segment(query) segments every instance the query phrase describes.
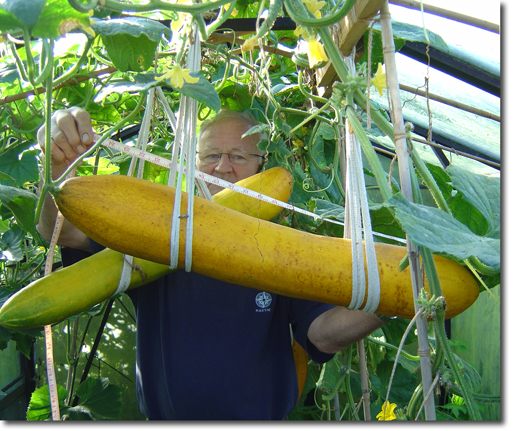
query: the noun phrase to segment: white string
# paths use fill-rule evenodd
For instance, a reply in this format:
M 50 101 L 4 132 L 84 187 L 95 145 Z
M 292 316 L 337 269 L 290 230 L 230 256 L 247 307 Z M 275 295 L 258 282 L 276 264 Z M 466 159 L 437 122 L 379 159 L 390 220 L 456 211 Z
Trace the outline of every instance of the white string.
M 346 161 L 347 165 L 346 176 L 346 199 L 345 218 L 346 224 L 349 220 L 349 229 L 344 229 L 344 236 L 351 239 L 352 261 L 352 297 L 348 308 L 353 309 L 359 309 L 362 305 L 365 298 L 365 289 L 366 285 L 363 249 L 361 230 L 361 221 L 360 208 L 358 196 L 358 180 L 356 172 L 357 161 L 354 160 L 355 156 L 355 148 L 354 136 L 349 132 L 350 128 L 349 121 L 346 119 Z
M 363 165 L 361 157 L 361 148 L 356 136 L 353 135 L 356 149 L 356 156 L 358 164 L 361 168 L 356 170 L 358 177 L 358 194 L 360 201 L 360 205 L 363 222 L 363 229 L 365 245 L 365 254 L 367 262 L 367 301 L 365 306 L 362 311 L 373 313 L 378 307 L 380 299 L 380 283 L 378 266 L 372 233 L 372 228 L 370 214 L 369 210 L 363 170 Z
M 348 119 L 346 117 L 346 161 L 347 165 L 346 176 L 346 202 L 345 213 L 346 229 L 344 229 L 344 237 L 351 239 L 352 259 L 352 296 L 349 309 L 361 309 L 367 292 L 367 301 L 362 311 L 373 313 L 378 308 L 380 297 L 380 286 L 379 273 L 372 232 L 372 227 L 369 212 L 361 152 L 361 147 L 356 137 L 352 132 L 352 128 Z M 354 60 L 350 57 L 345 57 L 349 70 L 355 73 Z M 366 279 L 365 262 L 367 263 L 367 284 Z M 362 224 L 363 226 L 363 239 L 362 236 Z M 365 252 L 363 245 L 365 240 Z
M 146 100 L 146 109 L 144 113 L 136 145 L 137 149 L 142 152 L 146 151 L 147 146 L 155 96 L 155 88 L 151 88 L 148 93 Z M 117 290 L 114 295 L 125 292 L 130 285 L 132 272 L 133 256 L 123 254 L 123 263 Z M 127 176 L 133 176 L 138 159 L 139 162 L 136 178 L 143 178 L 145 160 L 142 158 L 133 158 L 130 164 Z
M 154 99 L 155 89 L 151 88 L 148 93 L 146 101 L 146 105 L 147 109 L 145 110 L 141 124 L 141 126 L 136 145 L 136 148 L 142 151 L 146 151 L 151 120 L 153 110 L 152 110 Z M 135 167 L 137 163 L 137 159 L 132 159 L 129 168 L 127 175 L 132 176 L 134 175 Z M 138 169 L 137 178 L 142 178 L 143 174 L 144 164 L 144 160 L 140 160 Z
M 198 104 L 197 100 L 189 96 L 182 96 L 180 102 L 179 115 L 172 159 L 176 160 L 179 152 L 178 174 L 171 171 L 169 179 L 169 185 L 175 185 L 176 190 L 172 221 L 170 243 L 170 267 L 174 269 L 178 268 L 180 224 L 180 219 L 185 218 L 186 227 L 185 250 L 185 270 L 190 272 L 192 268 L 192 246 L 193 224 L 194 188 L 195 168 L 196 140 L 196 124 Z M 199 70 L 201 58 L 201 44 L 198 27 L 195 23 L 193 31 L 193 40 L 190 46 L 187 61 L 187 67 L 192 73 Z M 185 178 L 186 192 L 188 196 L 187 210 L 186 214 L 181 215 L 181 184 L 184 177 L 184 158 L 187 158 L 187 174 Z
M 121 272 L 120 278 L 117 289 L 113 296 L 117 294 L 124 293 L 128 288 L 130 284 L 131 280 L 132 270 L 134 257 L 129 255 L 123 255 L 123 264 Z
M 157 88 L 157 95 L 167 117 L 173 131 L 176 134 L 177 127 L 176 120 L 175 116 L 171 109 L 167 100 L 160 86 L 158 87 Z M 166 146 L 166 149 L 169 149 L 169 146 Z

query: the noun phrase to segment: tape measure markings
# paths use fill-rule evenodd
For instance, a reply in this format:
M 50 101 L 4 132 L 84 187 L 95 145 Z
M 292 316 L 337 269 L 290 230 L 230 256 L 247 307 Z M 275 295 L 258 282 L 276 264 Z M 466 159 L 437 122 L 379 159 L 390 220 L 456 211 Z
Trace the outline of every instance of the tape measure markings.
M 52 420 L 56 421 L 60 421 L 60 412 L 56 379 L 54 362 L 53 349 L 52 329 L 51 325 L 44 325 L 45 343 L 46 366 L 47 378 L 47 382 L 49 390 Z M 64 222 L 64 216 L 58 211 L 49 247 L 49 252 L 46 259 L 45 266 L 45 276 L 49 275 L 52 271 L 55 249 L 60 232 Z
M 330 219 L 326 219 L 319 215 L 297 207 L 293 205 L 245 188 L 205 173 L 200 171 L 195 171 L 195 177 L 209 183 L 223 187 L 231 190 L 290 210 L 313 218 L 316 220 L 320 220 L 335 224 L 344 226 L 345 224 L 337 220 Z M 151 153 L 135 149 L 135 148 L 111 139 L 107 139 L 101 144 L 104 146 L 161 166 L 165 168 L 171 169 L 172 164 L 171 160 L 155 155 Z M 373 232 L 374 235 L 400 242 L 406 243 L 406 240 L 377 232 Z M 96 142 L 100 137 L 96 134 L 93 139 Z M 183 169 L 186 173 L 186 168 Z

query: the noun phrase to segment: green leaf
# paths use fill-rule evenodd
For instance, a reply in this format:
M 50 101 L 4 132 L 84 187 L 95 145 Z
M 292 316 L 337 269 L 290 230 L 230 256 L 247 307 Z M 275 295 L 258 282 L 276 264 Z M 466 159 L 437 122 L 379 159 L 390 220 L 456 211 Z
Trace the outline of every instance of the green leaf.
M 320 216 L 324 218 L 331 218 L 340 221 L 344 222 L 345 209 L 344 207 L 330 202 L 326 200 L 322 199 L 312 199 L 315 204 L 314 212 Z
M 0 239 L 0 249 L 2 252 L 2 256 L 6 256 L 9 261 L 19 262 L 23 259 L 24 255 L 22 248 L 22 242 L 24 238 L 24 233 L 22 229 L 17 225 L 13 225 L 11 229 L 4 233 Z
M 120 419 L 122 414 L 121 395 L 121 390 L 118 386 L 111 384 L 107 378 L 95 378 L 89 377 L 76 389 L 76 394 L 80 399 L 80 405 L 82 409 L 86 409 L 91 415 L 94 420 L 104 419 Z
M 86 13 L 80 12 L 71 7 L 67 0 L 47 0 L 44 8 L 41 13 L 37 22 L 32 31 L 32 37 L 41 38 L 57 39 L 75 29 L 90 26 L 90 16 Z
M 51 405 L 48 385 L 44 385 L 33 392 L 31 398 L 27 411 L 27 420 L 32 421 L 44 421 L 51 418 Z M 64 402 L 69 394 L 64 387 L 57 385 L 57 390 L 60 407 L 64 407 Z
M 484 237 L 488 231 L 489 224 L 485 217 L 471 204 L 466 200 L 461 192 L 456 192 L 453 186 L 451 178 L 449 176 L 442 167 L 429 164 L 427 165 L 438 186 L 442 192 L 443 196 L 446 201 L 453 216 L 458 220 L 467 226 L 476 234 Z
M 184 83 L 181 89 L 175 88 L 176 91 L 185 95 L 193 98 L 215 111 L 219 111 L 221 104 L 219 97 L 213 85 L 199 71 L 190 73 L 190 76 L 200 78 L 195 84 Z M 106 86 L 96 95 L 95 102 L 99 102 L 111 93 L 138 92 L 137 93 L 146 91 L 153 87 L 160 86 L 162 81 L 155 81 L 156 74 L 152 73 L 138 74 L 133 77 L 135 82 L 129 81 L 121 81 Z
M 216 112 L 220 110 L 221 106 L 221 101 L 215 88 L 203 75 L 200 71 L 195 72 L 191 72 L 190 76 L 194 78 L 199 78 L 198 82 L 194 84 L 184 83 L 182 89 L 175 88 L 175 90 L 187 96 L 189 96 L 204 104 Z
M 13 214 L 18 224 L 26 231 L 30 233 L 38 245 L 46 246 L 46 243 L 37 230 L 35 224 L 34 217 L 37 200 L 36 195 L 26 190 L 13 187 L 0 185 L 0 200 Z
M 26 29 L 31 30 L 37 22 L 44 6 L 47 0 L 33 0 L 29 1 L 11 0 L 5 0 L 0 3 L 0 32 L 6 32 L 10 30 L 25 28 Z
M 153 64 L 156 49 L 163 35 L 170 39 L 172 34 L 169 28 L 158 22 L 146 18 L 138 17 L 128 17 L 106 20 L 100 20 L 91 26 L 94 31 L 100 34 L 111 60 L 118 70 L 123 71 L 130 71 L 141 72 L 147 70 Z
M 0 181 L 9 181 L 15 183 L 16 183 L 14 178 L 9 175 L 2 172 L 0 172 Z
M 475 256 L 482 262 L 496 270 L 500 270 L 500 240 L 476 235 L 466 226 L 447 213 L 439 209 L 409 202 L 401 194 L 396 194 L 383 204 L 394 211 L 396 217 L 414 244 L 424 246 L 436 253 L 452 256 L 457 259 L 463 260 Z
M 500 238 L 500 215 L 501 209 L 500 180 L 499 176 L 482 175 L 450 165 L 447 169 L 447 171 L 452 180 L 453 187 L 462 193 L 467 201 L 471 204 L 485 217 L 488 222 L 488 231 L 485 236 L 498 239 Z
M 325 140 L 334 140 L 335 138 L 335 132 L 332 126 L 329 125 L 324 122 L 322 122 L 319 126 L 316 136 L 320 136 Z
M 317 133 L 312 140 L 311 147 L 309 150 L 309 154 L 315 161 L 320 168 L 324 168 L 328 166 L 324 149 L 324 141 L 323 137 L 321 133 Z
M 389 209 L 380 204 L 371 204 L 369 206 L 372 222 L 372 231 L 403 239 L 405 238 L 403 230 Z M 381 236 L 374 239 L 377 241 L 382 241 L 397 244 L 394 240 L 387 239 Z
M 400 39 L 405 41 L 426 43 L 426 34 L 429 39 L 429 45 L 443 52 L 448 52 L 449 48 L 441 36 L 427 29 L 411 24 L 392 20 L 392 27 L 394 38 Z M 380 23 L 379 22 L 375 25 L 375 29 L 381 31 Z
M 32 144 L 17 146 L 2 153 L 0 160 L 0 171 L 14 179 L 16 185 L 21 185 L 27 182 L 35 182 L 39 180 L 39 174 L 36 156 L 39 154 L 39 150 L 30 150 L 26 151 L 24 150 L 32 145 Z M 10 181 L 4 180 L 0 180 L 0 184 L 13 185 Z

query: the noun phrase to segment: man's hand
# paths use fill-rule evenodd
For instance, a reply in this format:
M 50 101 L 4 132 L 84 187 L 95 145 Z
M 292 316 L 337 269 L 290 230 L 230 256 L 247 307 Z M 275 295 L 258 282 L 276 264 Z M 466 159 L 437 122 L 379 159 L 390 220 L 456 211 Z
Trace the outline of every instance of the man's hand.
M 78 107 L 73 107 L 69 109 L 55 111 L 51 118 L 51 167 L 53 180 L 62 175 L 67 168 L 71 164 L 93 144 L 93 131 L 91 123 L 91 118 L 88 112 Z M 57 245 L 90 251 L 89 240 L 86 235 L 65 219 L 63 225 Z M 51 238 L 57 214 L 57 209 L 53 200 L 49 194 L 45 198 L 37 229 L 48 242 Z M 37 134 L 38 142 L 43 152 L 45 152 L 45 125 L 39 129 Z
M 51 156 L 52 174 L 53 178 L 60 176 L 67 168 L 72 163 L 93 144 L 93 131 L 91 123 L 91 118 L 88 112 L 78 107 L 72 107 L 72 108 L 55 111 L 51 118 L 51 136 L 52 140 L 51 151 Z M 37 133 L 38 142 L 44 153 L 45 150 L 45 126 L 42 126 Z

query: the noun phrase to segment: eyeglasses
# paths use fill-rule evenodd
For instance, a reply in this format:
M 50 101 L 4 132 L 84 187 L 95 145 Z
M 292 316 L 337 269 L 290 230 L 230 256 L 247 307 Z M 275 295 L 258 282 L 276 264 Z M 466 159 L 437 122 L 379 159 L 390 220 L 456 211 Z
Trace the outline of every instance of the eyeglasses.
M 227 155 L 231 164 L 238 165 L 244 165 L 248 163 L 251 157 L 259 157 L 265 160 L 265 156 L 260 155 L 256 154 L 251 154 L 236 150 L 229 153 L 225 153 L 214 151 L 208 151 L 203 153 L 197 152 L 198 157 L 202 163 L 207 165 L 212 164 L 218 164 L 221 159 L 223 154 Z

